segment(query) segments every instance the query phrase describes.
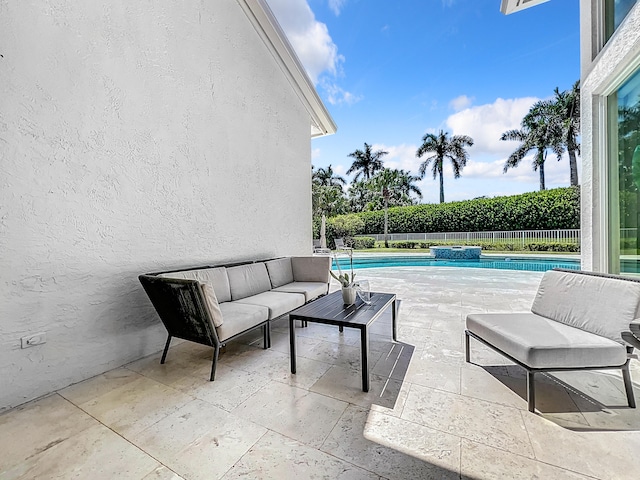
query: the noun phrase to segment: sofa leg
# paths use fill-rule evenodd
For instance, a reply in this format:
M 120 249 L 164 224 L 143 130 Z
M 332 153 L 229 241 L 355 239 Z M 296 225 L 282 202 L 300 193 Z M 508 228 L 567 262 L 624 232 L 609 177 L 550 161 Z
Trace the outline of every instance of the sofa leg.
M 262 327 L 263 335 L 263 349 L 267 349 L 271 347 L 271 337 L 270 326 L 270 322 L 268 322 Z
M 166 343 L 160 363 L 163 364 L 165 363 L 166 357 L 170 344 L 172 337 L 173 336 L 169 335 Z
M 470 364 L 470 337 L 469 332 L 465 330 L 465 361 Z
M 629 368 L 629 359 L 622 368 L 622 372 L 624 383 L 626 393 L 629 407 L 632 408 L 636 408 L 636 405 L 631 378 Z
M 529 412 L 535 412 L 535 391 L 534 372 L 527 371 L 527 394 L 528 408 Z
M 210 381 L 214 381 L 217 362 L 219 354 L 220 346 L 221 345 L 218 344 L 214 345 L 214 352 L 212 360 L 212 366 L 210 378 Z

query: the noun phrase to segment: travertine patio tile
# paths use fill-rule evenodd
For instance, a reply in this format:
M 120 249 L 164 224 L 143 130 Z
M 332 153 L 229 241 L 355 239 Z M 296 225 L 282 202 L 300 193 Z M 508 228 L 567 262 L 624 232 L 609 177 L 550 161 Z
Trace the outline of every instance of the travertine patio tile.
M 0 478 L 5 478 L 3 472 L 27 459 L 71 438 L 89 428 L 99 423 L 56 393 L 44 398 L 30 402 L 0 415 Z
M 640 449 L 640 432 L 608 431 L 585 431 L 582 425 L 576 425 L 573 430 L 561 426 L 538 415 L 524 414 L 523 418 L 537 459 L 543 462 L 604 480 L 614 479 L 621 480 L 638 478 L 637 453 Z
M 191 401 L 193 397 L 153 380 L 141 376 L 135 380 L 92 399 L 78 405 L 82 409 L 111 429 L 124 436 L 143 430 Z
M 447 391 L 454 393 L 460 393 L 461 379 L 461 366 L 457 364 L 453 364 L 444 362 L 440 362 L 431 358 L 427 358 L 417 355 L 412 360 L 406 376 L 406 381 L 415 384 Z
M 89 478 L 93 480 L 111 480 L 115 478 L 141 479 L 161 466 L 159 462 L 103 425 L 96 423 L 88 428 L 57 443 L 50 444 L 46 448 L 6 471 L 0 473 L 2 479 L 38 479 L 43 478 L 52 479 Z
M 132 441 L 155 458 L 162 458 L 165 465 L 185 478 L 194 479 L 203 479 L 220 478 L 266 433 L 267 429 L 217 408 L 201 400 L 194 400 L 141 432 L 130 435 Z
M 521 456 L 464 439 L 463 438 L 461 452 L 461 471 L 463 480 L 492 479 L 515 480 L 547 479 L 586 480 L 593 478 Z
M 270 431 L 260 439 L 240 461 L 223 476 L 223 480 L 244 479 L 271 480 L 321 478 L 340 480 L 380 480 L 379 476 L 333 456 L 305 445 L 288 437 Z
M 344 411 L 348 404 L 342 401 L 295 387 L 276 382 L 272 382 L 232 411 L 233 415 L 246 419 L 313 447 L 319 447 L 330 432 Z
M 360 372 L 353 369 L 336 366 L 332 366 L 327 373 L 310 388 L 311 391 L 350 403 L 369 408 L 373 404 L 383 405 L 388 408 L 394 408 L 402 383 L 401 381 L 373 374 L 369 374 L 370 386 L 369 392 L 362 392 L 362 377 Z
M 460 438 L 442 433 L 423 426 L 377 412 L 370 412 L 360 407 L 350 406 L 322 446 L 322 450 L 390 479 L 459 479 Z
M 141 375 L 126 368 L 118 368 L 88 379 L 63 389 L 57 393 L 74 404 L 79 405 L 122 386 L 139 379 Z
M 453 434 L 521 455 L 533 458 L 533 451 L 521 417 L 521 411 L 515 408 L 475 399 L 413 384 L 411 388 L 402 414 L 402 418 L 434 429 Z
M 161 466 L 156 469 L 152 472 L 141 479 L 143 480 L 185 480 L 185 479 L 165 466 Z

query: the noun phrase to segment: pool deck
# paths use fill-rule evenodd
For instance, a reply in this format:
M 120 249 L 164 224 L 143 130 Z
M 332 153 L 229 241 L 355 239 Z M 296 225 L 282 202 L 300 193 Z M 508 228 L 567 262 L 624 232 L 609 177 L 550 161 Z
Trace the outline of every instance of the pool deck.
M 527 412 L 524 371 L 472 340 L 472 364 L 464 363 L 463 342 L 464 319 L 467 313 L 528 311 L 542 273 L 446 267 L 396 267 L 355 271 L 358 278 L 369 279 L 373 290 L 396 293 L 400 301 L 398 344 L 391 341 L 390 311 L 373 325 L 370 339 L 371 391 L 361 392 L 359 332 L 318 324 L 298 329 L 298 374 L 290 374 L 287 318 L 274 322 L 271 350 L 262 350 L 259 332 L 230 343 L 222 353 L 215 382 L 208 381 L 212 350 L 187 341 L 171 347 L 166 364 L 159 365 L 160 352 L 34 401 L 0 415 L 0 478 L 183 479 L 414 479 L 638 479 L 637 453 L 640 449 L 640 411 L 627 408 L 620 372 L 585 371 L 539 376 L 536 414 Z M 631 366 L 636 398 L 640 404 L 640 366 L 635 359 Z

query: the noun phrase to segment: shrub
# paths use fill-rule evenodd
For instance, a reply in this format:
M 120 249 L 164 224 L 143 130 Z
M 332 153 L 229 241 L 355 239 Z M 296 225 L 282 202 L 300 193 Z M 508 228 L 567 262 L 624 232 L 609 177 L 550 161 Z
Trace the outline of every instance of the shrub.
M 376 243 L 374 238 L 372 237 L 355 237 L 351 240 L 353 240 L 353 248 L 356 249 L 367 249 L 374 248 Z
M 404 207 L 389 208 L 389 233 L 415 233 L 473 231 L 541 230 L 548 229 L 568 229 L 580 227 L 580 191 L 578 187 L 569 187 L 529 193 L 519 195 L 436 204 L 427 204 Z M 368 211 L 341 217 L 357 216 L 363 223 L 356 233 L 383 233 L 384 225 L 384 211 Z M 338 221 L 341 216 L 331 220 Z

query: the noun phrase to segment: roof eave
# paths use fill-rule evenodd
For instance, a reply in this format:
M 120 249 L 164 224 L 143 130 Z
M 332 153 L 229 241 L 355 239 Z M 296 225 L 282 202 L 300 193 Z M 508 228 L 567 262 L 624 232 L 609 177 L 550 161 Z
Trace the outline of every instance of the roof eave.
M 502 0 L 501 7 L 501 12 L 506 15 L 520 11 L 548 1 L 550 0 Z
M 336 133 L 337 127 L 327 109 L 318 94 L 312 82 L 268 5 L 265 0 L 237 0 L 247 15 L 252 24 L 282 70 L 310 116 L 311 122 L 311 137 L 317 137 Z

